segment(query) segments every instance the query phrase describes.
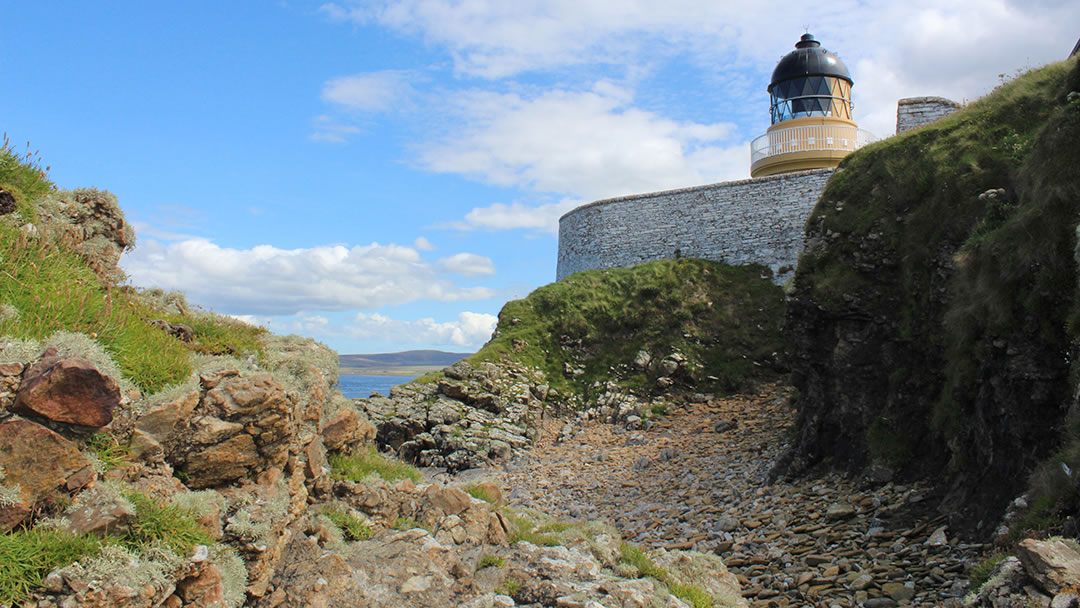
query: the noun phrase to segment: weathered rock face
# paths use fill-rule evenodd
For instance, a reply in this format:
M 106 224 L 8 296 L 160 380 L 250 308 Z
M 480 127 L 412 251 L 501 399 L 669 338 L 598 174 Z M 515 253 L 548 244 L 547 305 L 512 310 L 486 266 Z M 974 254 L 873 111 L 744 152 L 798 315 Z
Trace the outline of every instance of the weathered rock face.
M 0 423 L 0 467 L 3 471 L 3 478 L 0 483 L 18 489 L 18 499 L 9 504 L 0 504 L 0 531 L 9 530 L 24 520 L 38 502 L 53 497 L 58 490 L 72 491 L 84 486 L 93 480 L 95 475 L 90 463 L 72 443 L 51 430 L 29 420 L 16 419 Z
M 71 241 L 75 249 L 102 275 L 114 280 L 122 278 L 123 274 L 117 266 L 121 253 L 135 245 L 135 234 L 133 228 L 126 221 L 115 196 L 109 192 L 90 188 L 72 190 L 63 190 L 51 193 L 36 202 L 40 223 L 44 225 L 46 230 L 61 235 Z
M 20 384 L 13 406 L 14 411 L 21 414 L 41 416 L 54 421 L 89 427 L 103 427 L 112 421 L 113 411 L 120 403 L 120 391 L 115 381 L 102 373 L 90 362 L 80 357 L 65 357 L 58 354 L 55 348 L 49 348 L 38 363 L 27 371 Z
M 825 462 L 842 469 L 945 481 L 948 510 L 956 515 L 952 529 L 989 534 L 1006 503 L 1021 491 L 1033 466 L 1057 445 L 1057 422 L 1063 419 L 1073 393 L 1068 379 L 1075 334 L 1066 321 L 1075 300 L 1074 233 L 1080 189 L 1075 138 L 1080 135 L 1080 104 L 1066 101 L 1066 92 L 1080 87 L 1080 73 L 1074 64 L 1060 64 L 1032 73 L 1024 84 L 1032 97 L 1015 94 L 1009 86 L 946 120 L 897 137 L 852 156 L 832 178 L 807 225 L 807 242 L 789 305 L 786 331 L 792 346 L 793 383 L 799 391 L 798 437 L 788 472 Z M 1019 148 L 1009 146 L 978 125 L 992 123 L 1027 142 Z

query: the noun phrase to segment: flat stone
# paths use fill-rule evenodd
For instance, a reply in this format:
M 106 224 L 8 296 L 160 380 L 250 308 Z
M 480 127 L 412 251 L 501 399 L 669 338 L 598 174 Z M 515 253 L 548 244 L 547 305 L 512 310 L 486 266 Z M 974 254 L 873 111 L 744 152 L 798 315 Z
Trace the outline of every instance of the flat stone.
M 833 503 L 827 508 L 826 517 L 831 520 L 841 520 L 850 518 L 854 516 L 856 512 L 854 507 L 852 505 L 845 503 Z
M 914 588 L 907 586 L 902 583 L 894 582 L 890 582 L 882 585 L 882 592 L 898 602 L 912 599 L 915 594 Z

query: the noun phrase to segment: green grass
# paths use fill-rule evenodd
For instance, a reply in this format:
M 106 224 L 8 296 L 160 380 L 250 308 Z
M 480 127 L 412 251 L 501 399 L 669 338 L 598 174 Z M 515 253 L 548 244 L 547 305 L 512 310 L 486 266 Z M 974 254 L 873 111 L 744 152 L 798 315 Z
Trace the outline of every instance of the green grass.
M 470 485 L 463 488 L 464 491 L 471 496 L 487 503 L 494 505 L 496 504 L 496 497 L 491 495 L 485 488 L 478 485 Z
M 414 482 L 421 482 L 424 478 L 418 469 L 400 461 L 390 459 L 377 452 L 373 445 L 350 454 L 332 454 L 329 458 L 329 463 L 334 477 L 359 482 L 372 474 L 390 482 L 408 478 Z
M 115 436 L 107 432 L 98 432 L 87 438 L 86 442 L 87 446 L 96 456 L 106 470 L 111 470 L 121 466 L 128 462 L 129 454 L 128 446 L 121 446 Z
M 510 597 L 516 600 L 519 598 L 520 594 L 523 589 L 523 585 L 520 581 L 512 579 L 508 579 L 496 589 L 496 592 Z
M 970 589 L 977 592 L 989 578 L 998 564 L 1005 559 L 1008 555 L 1004 553 L 995 553 L 980 561 L 972 567 L 969 575 Z
M 681 583 L 675 580 L 667 570 L 655 565 L 649 557 L 640 548 L 624 542 L 620 547 L 619 561 L 632 566 L 638 571 L 641 577 L 650 577 L 664 584 L 671 594 L 689 603 L 694 608 L 713 608 L 714 600 L 708 593 L 696 586 Z
M 251 325 L 229 317 L 209 312 L 200 312 L 185 314 L 172 314 L 162 317 L 170 324 L 185 324 L 193 330 L 195 340 L 187 347 L 196 352 L 213 355 L 229 355 L 256 354 L 262 359 L 263 348 L 259 338 L 268 333 L 267 329 Z
M 201 544 L 210 545 L 214 542 L 203 526 L 196 521 L 197 516 L 193 511 L 170 505 L 165 505 L 153 498 L 139 492 L 132 492 L 125 495 L 135 505 L 137 516 L 127 532 L 118 539 L 121 545 L 136 549 L 140 549 L 154 542 L 162 543 L 180 556 L 188 556 L 194 547 Z
M 392 528 L 396 530 L 423 529 L 429 532 L 431 531 L 430 526 L 409 518 L 397 517 L 394 522 Z
M 40 154 L 36 151 L 31 152 L 28 141 L 25 152 L 18 152 L 5 133 L 0 148 L 0 187 L 12 193 L 16 199 L 17 210 L 24 221 L 33 222 L 37 218 L 32 202 L 51 191 L 55 187 L 47 176 L 48 167 L 42 168 Z
M 322 512 L 333 524 L 339 528 L 347 540 L 355 541 L 368 540 L 373 534 L 373 530 L 369 525 L 352 515 L 343 511 L 335 509 L 327 509 Z
M 0 301 L 16 308 L 18 317 L 0 319 L 0 335 L 15 338 L 45 340 L 60 330 L 84 333 L 99 343 L 113 359 L 125 377 L 145 392 L 152 393 L 168 385 L 180 383 L 191 371 L 187 350 L 180 342 L 147 324 L 148 311 L 123 290 L 105 285 L 80 256 L 44 239 L 35 239 L 10 226 L 0 224 Z
M 551 533 L 541 532 L 537 523 L 520 513 L 510 509 L 504 509 L 503 514 L 513 527 L 507 539 L 510 544 L 523 541 L 539 546 L 557 546 L 562 544 L 559 538 Z
M 477 565 L 477 570 L 489 567 L 501 568 L 505 568 L 505 561 L 502 557 L 493 555 L 483 555 Z
M 138 552 L 154 544 L 162 544 L 178 555 L 186 557 L 197 544 L 211 545 L 214 541 L 197 521 L 193 512 L 173 506 L 166 506 L 156 500 L 138 492 L 131 492 L 124 495 L 135 506 L 136 515 L 129 529 L 121 535 L 104 538 L 92 535 L 76 535 L 40 526 L 30 529 L 22 529 L 0 534 L 0 604 L 14 604 L 28 597 L 29 593 L 40 586 L 43 579 L 50 571 L 98 554 L 104 545 L 118 544 Z
M 40 587 L 43 579 L 50 571 L 98 553 L 106 541 L 96 536 L 79 536 L 46 528 L 38 528 L 30 530 L 21 530 L 0 534 L 0 576 L 0 604 L 13 605 L 29 596 L 30 592 Z
M 576 394 L 588 398 L 595 392 L 594 383 L 615 379 L 621 386 L 643 392 L 653 390 L 659 370 L 640 371 L 630 365 L 642 348 L 658 359 L 679 351 L 691 364 L 689 377 L 680 376 L 678 380 L 713 393 L 741 390 L 759 379 L 774 377 L 785 370 L 772 355 L 783 350 L 780 332 L 785 307 L 783 291 L 768 278 L 768 269 L 760 266 L 734 267 L 704 260 L 682 259 L 651 262 L 631 268 L 587 271 L 535 290 L 524 299 L 508 302 L 500 312 L 497 336 L 477 353 L 467 359 L 475 368 L 485 361 L 500 362 L 505 356 L 546 374 L 546 382 L 564 394 Z M 566 365 L 585 370 L 583 374 L 567 378 L 563 371 Z

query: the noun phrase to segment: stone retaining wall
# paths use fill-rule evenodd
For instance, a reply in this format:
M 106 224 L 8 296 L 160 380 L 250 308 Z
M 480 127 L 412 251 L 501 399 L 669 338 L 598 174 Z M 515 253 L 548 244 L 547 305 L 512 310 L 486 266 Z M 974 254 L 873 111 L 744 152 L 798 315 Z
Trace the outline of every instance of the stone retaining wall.
M 804 223 L 832 174 L 832 169 L 813 170 L 598 201 L 575 209 L 560 217 L 557 281 L 579 271 L 601 268 L 627 267 L 648 261 L 681 257 L 695 257 L 735 264 L 761 263 L 773 269 L 776 283 L 782 283 L 792 276 L 803 243 Z
M 951 100 L 939 97 L 917 97 L 898 100 L 896 133 L 901 133 L 924 125 L 944 117 L 960 109 L 960 104 Z

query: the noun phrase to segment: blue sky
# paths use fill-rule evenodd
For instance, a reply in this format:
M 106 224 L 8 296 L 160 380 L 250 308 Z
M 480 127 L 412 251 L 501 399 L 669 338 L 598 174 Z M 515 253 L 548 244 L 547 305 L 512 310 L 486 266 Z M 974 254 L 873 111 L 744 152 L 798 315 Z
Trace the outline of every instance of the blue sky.
M 60 188 L 98 187 L 115 193 L 138 234 L 138 246 L 121 261 L 135 285 L 182 289 L 194 305 L 257 322 L 276 332 L 312 336 L 345 353 L 431 348 L 470 351 L 487 340 L 501 305 L 555 279 L 558 216 L 577 205 L 603 198 L 749 177 L 749 141 L 768 127 L 767 81 L 776 62 L 807 29 L 846 62 L 855 81 L 856 120 L 879 137 L 891 134 L 900 97 L 934 95 L 960 100 L 977 98 L 1017 71 L 1065 58 L 1080 33 L 1080 2 L 1004 2 L 995 0 L 809 3 L 696 0 L 636 1 L 374 0 L 366 2 L 113 2 L 0 0 L 5 42 L 0 50 L 0 130 L 38 150 Z

